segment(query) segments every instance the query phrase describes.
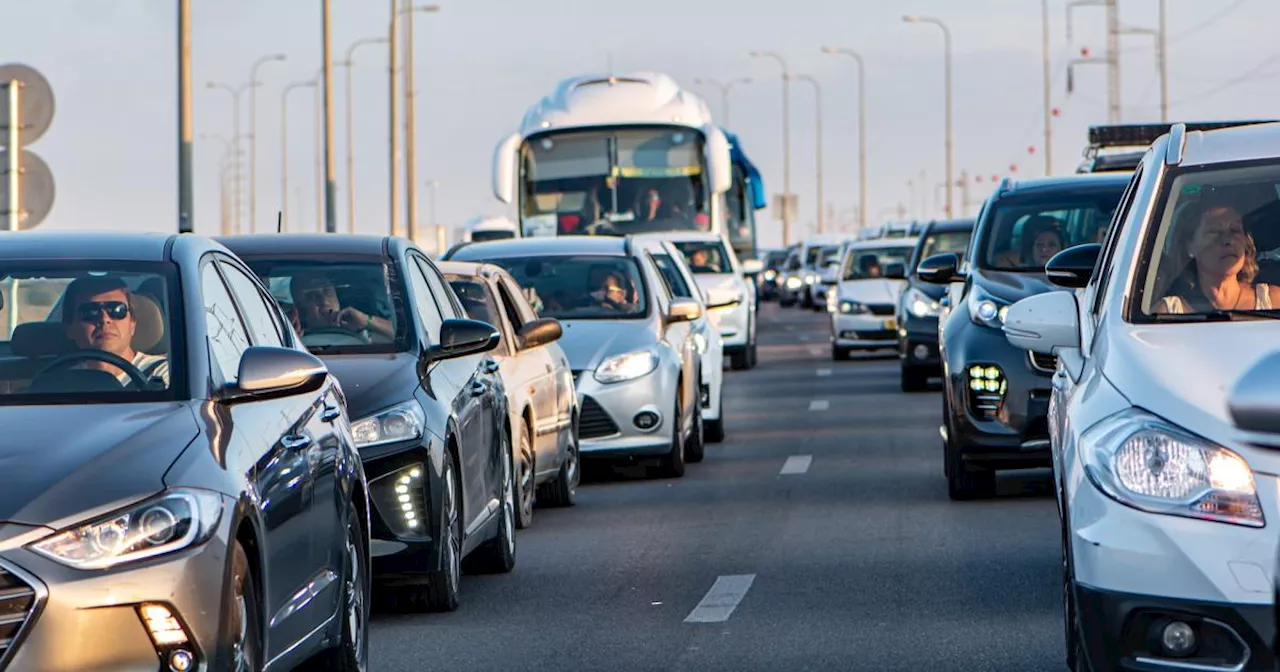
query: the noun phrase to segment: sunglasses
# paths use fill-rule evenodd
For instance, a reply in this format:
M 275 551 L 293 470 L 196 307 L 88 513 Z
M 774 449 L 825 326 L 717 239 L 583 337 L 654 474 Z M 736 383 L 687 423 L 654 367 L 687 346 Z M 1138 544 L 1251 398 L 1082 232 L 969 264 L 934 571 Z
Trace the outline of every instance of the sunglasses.
M 118 301 L 107 301 L 105 302 L 88 302 L 80 304 L 77 308 L 77 312 L 81 321 L 88 322 L 97 322 L 103 313 L 113 320 L 121 320 L 128 316 L 131 311 L 127 303 Z

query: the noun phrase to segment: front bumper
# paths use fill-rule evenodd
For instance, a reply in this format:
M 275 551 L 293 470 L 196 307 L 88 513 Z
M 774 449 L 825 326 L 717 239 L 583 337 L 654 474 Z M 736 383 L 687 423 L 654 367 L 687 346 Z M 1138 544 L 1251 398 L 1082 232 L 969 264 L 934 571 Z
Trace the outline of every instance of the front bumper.
M 574 372 L 580 407 L 579 428 L 579 450 L 582 457 L 645 456 L 663 455 L 671 450 L 673 428 L 677 429 L 674 414 L 678 390 L 675 376 L 668 374 L 661 364 L 653 372 L 632 380 L 615 383 L 599 383 L 590 370 Z M 636 421 L 643 414 L 657 415 L 657 421 L 651 426 L 641 430 Z
M 748 303 L 743 302 L 733 305 L 708 310 L 709 320 L 713 328 L 718 329 L 724 348 L 729 350 L 745 348 L 749 342 L 750 328 L 750 313 L 751 309 Z
M 897 346 L 897 327 L 896 318 L 892 315 L 877 315 L 869 313 L 850 314 L 838 312 L 831 312 L 831 341 L 837 346 L 849 348 L 863 348 Z
M 918 368 L 940 375 L 942 370 L 938 344 L 938 318 L 934 316 L 918 317 L 909 313 L 903 313 L 901 322 L 898 326 L 899 355 L 904 367 Z
M 1235 646 L 1235 656 L 1224 654 L 1227 666 L 1183 669 L 1231 669 L 1248 654 L 1244 670 L 1274 670 L 1275 658 L 1271 648 L 1275 635 L 1272 573 L 1276 547 L 1275 531 L 1143 512 L 1124 505 L 1104 495 L 1075 468 L 1068 494 L 1072 526 L 1070 544 L 1082 635 L 1090 660 L 1099 672 L 1158 668 L 1136 666 L 1138 656 L 1167 658 L 1148 631 L 1160 617 L 1181 620 L 1204 634 L 1196 639 L 1209 645 L 1216 639 L 1229 652 Z M 1269 523 L 1276 521 L 1277 478 L 1255 473 L 1255 482 Z
M 437 542 L 439 529 L 440 477 L 435 468 L 442 456 L 432 456 L 432 436 L 423 439 L 362 449 L 361 454 L 372 504 L 370 532 L 370 549 L 373 577 L 385 584 L 393 584 L 398 581 L 417 582 L 441 568 L 441 550 Z
M 228 572 L 228 554 L 233 502 L 224 498 L 224 513 L 212 538 L 203 544 L 177 552 L 107 570 L 89 572 L 65 567 L 18 545 L 36 540 L 32 537 L 17 536 L 0 543 L 0 624 L 10 616 L 28 615 L 20 627 L 0 626 L 0 640 L 17 635 L 7 650 L 0 642 L 0 667 L 10 672 L 78 672 L 84 670 L 168 670 L 170 657 L 182 650 L 192 657 L 191 669 L 217 669 L 229 663 L 217 645 L 221 625 Z M 156 644 L 139 612 L 142 605 L 162 605 L 181 623 L 186 642 Z M 13 526 L 0 525 L 0 538 L 7 537 Z
M 1032 468 L 1051 466 L 1047 417 L 1053 367 L 1052 357 L 1035 355 L 1010 345 L 1002 331 L 974 324 L 966 314 L 953 313 L 948 319 L 943 347 L 945 392 L 950 410 L 945 429 L 951 442 L 966 462 L 990 468 Z M 1004 384 L 1004 393 L 970 390 L 970 369 L 975 366 L 996 367 Z

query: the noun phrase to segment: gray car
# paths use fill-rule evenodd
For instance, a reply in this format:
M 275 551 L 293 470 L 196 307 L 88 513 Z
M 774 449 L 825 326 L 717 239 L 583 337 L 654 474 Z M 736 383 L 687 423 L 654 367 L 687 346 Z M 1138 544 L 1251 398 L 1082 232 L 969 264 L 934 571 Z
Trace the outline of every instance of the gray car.
M 652 256 L 628 237 L 568 236 L 466 244 L 454 247 L 446 256 L 451 261 L 489 262 L 504 267 L 531 297 L 540 316 L 559 319 L 564 333 L 559 342 L 569 359 L 580 401 L 579 437 L 581 457 L 661 457 L 666 473 L 677 477 L 684 475 L 686 461 L 701 461 L 705 449 L 699 390 L 702 386 L 701 360 L 691 323 L 703 313 L 698 301 L 670 296 Z
M 239 260 L 209 239 L 191 235 L 27 233 L 0 234 L 0 417 L 0 473 L 6 474 L 0 493 L 0 668 L 10 672 L 80 670 L 284 670 L 318 657 L 331 668 L 350 671 L 368 668 L 369 514 L 366 481 L 352 436 L 342 390 L 321 361 L 304 350 L 265 289 Z

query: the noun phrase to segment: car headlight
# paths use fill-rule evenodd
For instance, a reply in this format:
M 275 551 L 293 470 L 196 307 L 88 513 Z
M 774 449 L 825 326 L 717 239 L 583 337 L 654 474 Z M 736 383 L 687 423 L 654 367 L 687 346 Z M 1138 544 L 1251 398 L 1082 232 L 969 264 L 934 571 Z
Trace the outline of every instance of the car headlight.
M 818 278 L 815 274 L 806 274 L 804 277 L 804 283 L 810 285 L 811 285 L 817 282 Z
M 801 278 L 794 276 L 788 276 L 785 283 L 787 288 L 793 290 L 798 289 L 803 285 Z
M 826 311 L 833 313 L 837 311 L 839 302 L 838 297 L 838 292 L 833 289 L 833 290 L 826 292 Z
M 658 356 L 649 350 L 630 352 L 607 358 L 596 367 L 594 374 L 595 379 L 602 383 L 610 383 L 627 381 L 644 376 L 656 369 L 658 362 Z
M 776 277 L 778 273 L 774 270 L 770 269 L 765 271 L 764 275 L 765 281 L 773 281 Z
M 843 300 L 839 302 L 839 308 L 841 313 L 850 314 L 858 314 L 868 312 L 865 306 L 859 302 L 848 300 Z
M 362 448 L 394 442 L 421 439 L 425 423 L 425 415 L 417 401 L 408 401 L 352 423 L 352 433 L 357 447 Z
M 66 530 L 30 545 L 31 550 L 58 563 L 80 570 L 100 570 L 180 550 L 207 541 L 216 530 L 223 508 L 221 495 L 211 491 L 184 488 L 169 490 L 151 499 Z
M 920 318 L 938 316 L 941 308 L 939 301 L 933 299 L 921 291 L 917 288 L 910 288 L 906 293 L 904 297 L 904 304 L 907 310 L 914 316 Z
M 1151 513 L 1181 516 L 1254 527 L 1265 527 L 1265 521 L 1251 469 L 1245 460 L 1234 452 L 1195 436 L 1145 411 L 1130 409 L 1103 420 L 1081 436 L 1080 445 L 1087 472 L 1099 489 L 1120 503 Z
M 992 297 L 975 285 L 969 293 L 967 301 L 971 318 L 974 322 L 980 325 L 998 329 L 1002 327 L 1009 305 Z

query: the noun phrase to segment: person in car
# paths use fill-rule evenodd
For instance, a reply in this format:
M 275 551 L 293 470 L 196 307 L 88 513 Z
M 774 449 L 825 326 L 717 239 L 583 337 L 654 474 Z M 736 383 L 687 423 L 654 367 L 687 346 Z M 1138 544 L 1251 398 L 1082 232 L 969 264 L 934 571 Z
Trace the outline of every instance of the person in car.
M 1020 249 L 1009 249 L 999 255 L 996 260 L 998 268 L 1042 268 L 1051 258 L 1065 247 L 1061 225 L 1056 218 L 1045 215 L 1034 215 L 1022 227 Z
M 710 254 L 707 249 L 701 248 L 693 251 L 689 258 L 690 269 L 695 273 L 720 273 L 722 272 L 718 264 L 712 262 L 710 258 Z
M 878 258 L 872 255 L 862 257 L 860 261 L 860 271 L 862 278 L 878 278 L 882 276 L 882 270 Z
M 62 321 L 68 337 L 78 348 L 86 350 L 97 349 L 117 356 L 131 363 L 148 379 L 158 385 L 168 387 L 170 375 L 168 357 L 136 351 L 132 344 L 138 326 L 134 308 L 134 297 L 128 285 L 121 279 L 109 276 L 79 278 L 70 283 L 64 294 Z M 124 387 L 133 385 L 133 379 L 119 367 L 103 361 L 92 360 L 83 363 L 79 367 L 105 371 L 114 375 Z
M 1252 236 L 1244 230 L 1242 214 L 1230 204 L 1209 202 L 1203 205 L 1193 227 L 1181 227 L 1174 235 L 1179 237 L 1174 248 L 1182 251 L 1188 261 L 1186 267 L 1175 281 L 1170 293 L 1161 300 L 1156 309 L 1157 313 L 1181 314 L 1219 310 L 1266 310 L 1280 305 L 1280 288 L 1253 282 L 1258 272 L 1257 250 Z
M 314 330 L 328 328 L 342 329 L 355 333 L 366 333 L 370 336 L 375 335 L 394 340 L 395 326 L 385 318 L 368 314 L 354 307 L 342 307 L 339 301 L 334 283 L 327 275 L 319 271 L 301 271 L 292 276 L 290 283 L 290 290 L 296 311 L 291 317 L 297 317 L 293 327 L 302 335 Z
M 635 291 L 628 280 L 618 273 L 614 272 L 608 272 L 603 275 L 597 290 L 590 294 L 602 307 L 611 308 L 620 312 L 629 312 L 635 310 Z

